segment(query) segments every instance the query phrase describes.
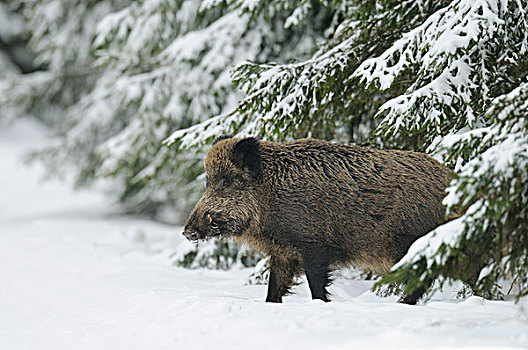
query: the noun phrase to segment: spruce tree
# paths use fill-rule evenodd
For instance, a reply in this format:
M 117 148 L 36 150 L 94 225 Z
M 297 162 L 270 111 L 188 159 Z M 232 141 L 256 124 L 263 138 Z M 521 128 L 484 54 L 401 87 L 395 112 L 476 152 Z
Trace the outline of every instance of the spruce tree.
M 528 148 L 526 91 L 527 87 L 528 63 L 526 52 L 528 48 L 528 3 L 521 1 L 453 1 L 396 42 L 381 55 L 363 62 L 355 74 L 368 84 L 376 84 L 381 91 L 396 83 L 403 72 L 412 74 L 413 82 L 404 93 L 386 102 L 378 113 L 383 116 L 377 132 L 388 138 L 403 132 L 415 134 L 422 133 L 426 149 L 456 169 L 457 175 L 451 182 L 444 203 L 448 208 L 448 215 L 461 215 L 458 219 L 440 227 L 413 245 L 407 255 L 382 282 L 406 282 L 408 291 L 430 279 L 438 279 L 437 289 L 447 280 L 467 278 L 474 269 L 483 268 L 473 292 L 501 294 L 498 282 L 505 279 L 513 280 L 515 296 L 519 297 L 528 293 L 528 232 L 527 228 L 528 180 Z

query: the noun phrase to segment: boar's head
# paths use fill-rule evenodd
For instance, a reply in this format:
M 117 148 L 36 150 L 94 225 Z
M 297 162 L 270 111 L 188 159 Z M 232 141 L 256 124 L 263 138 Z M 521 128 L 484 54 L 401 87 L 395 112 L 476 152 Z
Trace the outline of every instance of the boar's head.
M 260 214 L 256 189 L 259 179 L 261 163 L 261 155 L 259 143 L 255 138 L 236 138 L 224 137 L 216 140 L 207 154 L 204 163 L 207 179 L 205 192 L 188 218 L 183 234 L 186 238 L 192 241 L 218 236 L 240 236 L 258 224 Z

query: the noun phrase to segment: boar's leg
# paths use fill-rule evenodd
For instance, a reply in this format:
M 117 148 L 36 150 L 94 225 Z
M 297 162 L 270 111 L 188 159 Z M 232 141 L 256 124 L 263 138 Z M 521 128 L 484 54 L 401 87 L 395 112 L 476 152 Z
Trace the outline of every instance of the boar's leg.
M 325 259 L 325 254 L 321 254 L 319 250 L 319 254 L 314 249 L 303 254 L 303 263 L 310 290 L 312 295 L 312 299 L 319 299 L 328 302 L 329 301 L 329 294 L 326 289 L 331 283 L 331 268 L 330 270 L 328 259 Z
M 266 302 L 274 302 L 281 303 L 282 301 L 282 295 L 285 293 L 280 293 L 282 292 L 278 289 L 283 289 L 278 286 L 278 285 L 276 268 L 270 266 L 270 272 L 268 286 L 268 290 L 266 300 Z
M 425 288 L 424 286 L 420 286 L 411 293 L 407 295 L 402 296 L 399 300 L 400 303 L 402 303 L 410 305 L 416 305 L 417 301 L 422 297 L 425 292 Z
M 300 259 L 295 254 L 289 253 L 282 253 L 282 252 L 275 255 L 272 255 L 270 259 L 270 271 L 267 296 L 266 298 L 266 302 L 272 302 L 281 303 L 284 295 L 289 293 L 289 288 L 294 285 L 294 277 L 300 274 L 300 265 L 301 267 Z
M 403 303 L 410 305 L 416 305 L 417 301 L 423 296 L 426 290 L 427 289 L 433 284 L 434 280 L 427 280 L 424 285 L 422 285 L 409 294 L 401 297 L 398 302 Z
M 472 294 L 489 300 L 494 299 L 501 300 L 503 299 L 501 295 L 495 295 L 489 290 L 485 290 L 481 291 L 477 290 L 476 286 L 479 279 L 480 273 L 484 267 L 486 262 L 489 258 L 489 256 L 483 256 L 477 257 L 471 250 L 467 249 L 462 253 L 465 261 L 462 262 L 459 277 L 472 291 Z M 472 267 L 470 262 L 474 263 Z M 474 262 L 478 262 L 475 264 Z
M 466 285 L 469 286 L 474 296 L 478 296 L 488 300 L 503 300 L 502 295 L 494 295 L 490 290 L 486 290 L 480 291 L 476 289 L 476 287 L 481 271 L 483 267 L 482 263 L 477 269 L 473 270 L 469 277 L 467 279 L 463 280 Z

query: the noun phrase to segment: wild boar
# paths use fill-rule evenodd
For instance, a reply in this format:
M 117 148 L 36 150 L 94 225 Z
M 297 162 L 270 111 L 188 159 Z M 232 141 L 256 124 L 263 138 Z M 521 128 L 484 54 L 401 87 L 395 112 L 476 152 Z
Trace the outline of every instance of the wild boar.
M 339 144 L 313 139 L 305 139 L 282 143 L 259 141 L 254 138 L 240 138 L 224 137 L 216 140 L 207 154 L 204 163 L 207 179 L 205 192 L 186 222 L 183 234 L 191 241 L 220 236 L 231 237 L 238 241 L 245 242 L 270 258 L 270 274 L 266 302 L 280 302 L 294 282 L 293 278 L 305 272 L 313 299 L 329 300 L 327 289 L 331 281 L 331 270 L 346 266 L 364 267 L 378 273 L 386 272 L 403 257 L 412 243 L 444 222 L 446 209 L 441 204 L 450 174 L 449 170 L 434 159 L 422 153 L 394 150 L 380 150 Z M 404 302 L 413 303 L 422 295 L 423 289 L 408 297 Z

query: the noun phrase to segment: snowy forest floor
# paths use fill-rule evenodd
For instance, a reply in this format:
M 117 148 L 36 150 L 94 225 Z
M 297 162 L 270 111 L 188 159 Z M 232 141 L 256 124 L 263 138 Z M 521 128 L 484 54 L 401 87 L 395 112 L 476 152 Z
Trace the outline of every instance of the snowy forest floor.
M 331 289 L 334 303 L 311 301 L 306 283 L 299 285 L 283 304 L 264 304 L 266 286 L 246 285 L 251 269 L 235 269 L 228 271 L 190 270 L 174 267 L 170 255 L 184 241 L 179 228 L 121 215 L 116 207 L 97 194 L 73 192 L 67 185 L 56 182 L 41 183 L 42 170 L 38 166 L 24 167 L 20 159 L 26 151 L 41 144 L 46 137 L 41 128 L 28 121 L 21 121 L 12 126 L 0 125 L 0 349 L 270 349 L 441 348 L 528 348 L 527 305 L 510 301 L 489 301 L 476 297 L 455 300 L 456 289 L 437 293 L 427 305 L 409 306 L 396 303 L 396 297 L 381 298 L 371 292 L 372 281 L 353 280 L 337 277 Z

